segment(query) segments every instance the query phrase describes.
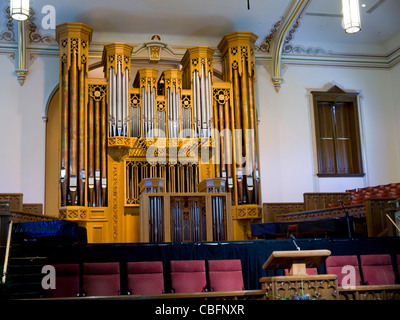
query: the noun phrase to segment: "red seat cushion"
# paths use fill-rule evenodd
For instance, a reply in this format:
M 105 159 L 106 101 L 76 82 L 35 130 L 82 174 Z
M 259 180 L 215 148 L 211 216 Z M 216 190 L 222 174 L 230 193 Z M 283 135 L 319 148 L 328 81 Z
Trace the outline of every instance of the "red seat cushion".
M 355 255 L 351 255 L 347 256 L 329 256 L 326 260 L 326 269 L 328 274 L 333 274 L 337 275 L 338 279 L 338 285 L 342 287 L 342 281 L 345 276 L 349 274 L 349 271 L 343 268 L 345 266 L 350 266 L 354 267 L 355 273 L 355 281 L 354 285 L 357 286 L 361 284 L 361 279 L 357 256 Z
M 79 293 L 79 264 L 57 264 L 53 265 L 56 272 L 56 289 L 47 289 L 45 292 L 45 296 L 49 298 L 66 297 L 76 297 Z
M 380 255 L 361 255 L 360 257 L 361 267 L 364 279 L 364 283 L 365 282 L 370 285 L 384 285 L 395 284 L 395 277 L 390 255 L 388 254 L 384 254 Z
M 207 284 L 206 280 L 205 265 L 205 260 L 183 260 L 181 261 L 171 261 L 171 285 L 174 292 L 179 293 L 200 292 L 205 291 Z
M 131 294 L 160 294 L 164 292 L 164 288 L 163 266 L 161 261 L 144 262 L 127 262 L 128 284 L 128 289 Z
M 83 263 L 83 289 L 84 293 L 88 296 L 105 296 L 118 295 L 120 291 L 120 286 L 119 263 L 117 262 L 110 262 L 106 263 Z
M 210 288 L 214 291 L 236 291 L 243 290 L 244 287 L 242 271 L 241 260 L 208 260 L 208 272 L 210 284 Z

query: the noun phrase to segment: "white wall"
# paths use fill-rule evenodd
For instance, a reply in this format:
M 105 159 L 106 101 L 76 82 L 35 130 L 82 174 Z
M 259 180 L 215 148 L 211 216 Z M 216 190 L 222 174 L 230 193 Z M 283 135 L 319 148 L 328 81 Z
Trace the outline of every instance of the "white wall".
M 304 192 L 340 192 L 354 188 L 400 181 L 400 144 L 398 131 L 399 107 L 398 98 L 394 97 L 393 91 L 399 94 L 392 86 L 398 84 L 400 73 L 397 68 L 393 71 L 386 69 L 364 69 L 344 67 L 302 66 L 289 66 L 284 75 L 285 82 L 278 94 L 273 88 L 267 69 L 261 65 L 257 67 L 257 95 L 261 120 L 259 127 L 262 189 L 262 202 L 275 202 L 302 201 Z M 338 85 L 341 89 L 359 91 L 362 97 L 360 108 L 364 158 L 364 170 L 367 175 L 363 178 L 316 178 L 317 169 L 315 151 L 312 105 L 309 92 L 313 90 L 326 90 L 329 83 Z M 397 124 L 396 122 L 395 105 L 397 109 Z
M 0 193 L 23 193 L 25 203 L 44 203 L 44 184 L 45 124 L 42 119 L 46 103 L 51 91 L 58 82 L 58 57 L 39 57 L 31 64 L 25 85 L 20 86 L 15 75 L 15 67 L 7 56 L 2 54 L 0 58 L 0 98 Z

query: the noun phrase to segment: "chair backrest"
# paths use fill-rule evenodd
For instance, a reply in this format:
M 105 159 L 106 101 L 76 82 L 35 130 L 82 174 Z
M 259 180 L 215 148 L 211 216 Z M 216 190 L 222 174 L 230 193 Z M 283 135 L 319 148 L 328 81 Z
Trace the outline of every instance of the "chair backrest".
M 83 263 L 83 291 L 86 296 L 107 296 L 118 295 L 120 291 L 120 279 L 119 262 L 107 262 L 105 263 Z
M 208 272 L 210 288 L 214 291 L 239 291 L 244 289 L 241 260 L 237 259 L 233 259 L 229 260 L 208 260 Z
M 205 260 L 180 260 L 178 261 L 171 261 L 170 265 L 171 267 L 171 286 L 174 292 L 178 293 L 201 292 L 206 290 L 207 285 L 205 267 Z
M 148 294 L 160 294 L 164 292 L 164 285 L 163 266 L 161 261 L 146 261 L 142 262 L 127 262 L 128 287 L 128 291 L 133 295 Z
M 79 264 L 53 264 L 56 273 L 55 282 L 56 286 L 55 289 L 49 289 L 45 290 L 45 295 L 47 298 L 70 297 L 74 297 L 78 296 L 80 288 L 79 287 L 80 282 L 79 281 Z
M 347 282 L 343 284 L 342 283 L 343 278 L 347 275 L 350 275 L 351 269 L 344 268 L 342 267 L 349 266 L 354 267 L 355 275 L 355 280 L 354 285 L 357 286 L 361 284 L 361 279 L 359 266 L 358 259 L 356 255 L 351 255 L 347 256 L 329 256 L 326 260 L 326 269 L 328 274 L 333 274 L 337 275 L 338 279 L 338 286 L 346 285 L 350 285 L 351 281 Z
M 395 284 L 395 276 L 392 264 L 390 254 L 381 254 L 379 255 L 360 255 L 361 268 L 364 278 L 364 282 L 370 285 L 384 285 Z

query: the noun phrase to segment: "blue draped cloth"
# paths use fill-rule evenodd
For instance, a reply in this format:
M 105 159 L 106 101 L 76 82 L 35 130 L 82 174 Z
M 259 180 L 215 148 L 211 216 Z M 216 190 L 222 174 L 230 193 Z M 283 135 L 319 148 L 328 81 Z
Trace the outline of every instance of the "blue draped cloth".
M 65 241 L 76 241 L 78 237 L 78 226 L 77 222 L 75 222 L 64 220 L 53 220 L 49 221 L 27 222 L 13 224 L 12 233 L 13 240 L 36 239 L 41 239 L 45 240 L 54 239 Z

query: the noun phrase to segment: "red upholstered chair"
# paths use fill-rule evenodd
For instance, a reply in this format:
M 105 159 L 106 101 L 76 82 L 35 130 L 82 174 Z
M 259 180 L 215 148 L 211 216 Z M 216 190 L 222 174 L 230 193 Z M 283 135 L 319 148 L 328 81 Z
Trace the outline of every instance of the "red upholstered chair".
M 79 264 L 57 264 L 53 265 L 56 273 L 55 285 L 56 283 L 56 289 L 49 289 L 45 290 L 45 295 L 47 298 L 70 297 L 75 297 L 79 295 Z
M 380 255 L 360 255 L 361 268 L 363 275 L 365 283 L 369 285 L 386 285 L 395 284 L 395 276 L 392 264 L 390 254 L 382 254 Z
M 164 287 L 163 266 L 161 261 L 146 261 L 144 262 L 128 262 L 127 265 L 128 285 L 128 289 L 129 293 L 134 295 L 155 294 L 160 294 L 164 292 Z
M 89 296 L 107 296 L 118 295 L 120 292 L 120 281 L 119 262 L 108 262 L 104 263 L 83 263 L 83 291 L 84 295 Z
M 241 260 L 237 259 L 231 260 L 208 260 L 208 272 L 210 288 L 213 291 L 239 291 L 244 289 Z
M 338 279 L 338 285 L 342 287 L 342 281 L 344 277 L 349 273 L 342 268 L 345 266 L 350 266 L 354 267 L 355 271 L 355 285 L 357 286 L 361 284 L 361 279 L 357 256 L 355 255 L 350 255 L 348 256 L 329 256 L 326 260 L 326 269 L 328 274 L 333 274 L 337 275 Z
M 178 260 L 176 261 L 171 261 L 171 285 L 173 292 L 177 293 L 181 293 L 198 292 L 206 291 L 207 285 L 205 267 L 205 260 Z

